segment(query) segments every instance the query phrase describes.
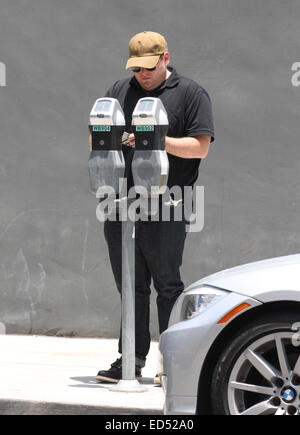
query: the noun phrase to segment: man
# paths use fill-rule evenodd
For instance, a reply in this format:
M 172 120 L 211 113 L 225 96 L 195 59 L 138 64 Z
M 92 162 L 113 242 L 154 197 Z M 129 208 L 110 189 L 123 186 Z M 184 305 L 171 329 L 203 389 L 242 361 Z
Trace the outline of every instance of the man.
M 164 105 L 168 114 L 169 128 L 166 138 L 166 149 L 169 160 L 169 168 L 168 187 L 177 186 L 193 186 L 198 176 L 198 170 L 201 159 L 206 158 L 211 143 L 214 139 L 213 119 L 210 99 L 206 91 L 195 82 L 181 76 L 170 65 L 170 56 L 165 38 L 158 33 L 146 31 L 133 36 L 129 44 L 129 57 L 126 68 L 133 72 L 133 77 L 116 82 L 109 90 L 105 96 L 118 99 L 124 111 L 127 132 L 132 132 L 131 124 L 133 111 L 139 99 L 148 96 L 160 98 Z M 170 221 L 137 221 L 136 226 L 136 258 L 135 262 L 136 304 L 136 377 L 140 378 L 150 346 L 149 315 L 151 278 L 157 293 L 157 303 L 160 334 L 167 328 L 171 311 L 175 302 L 185 287 L 179 275 L 186 235 L 185 220 L 175 221 L 172 212 Z M 104 232 L 116 285 L 120 294 L 122 289 L 121 222 L 105 221 Z M 100 382 L 118 382 L 122 376 L 122 357 L 112 364 L 110 370 L 100 370 L 96 378 Z M 129 189 L 134 185 L 131 170 L 131 162 L 134 151 L 135 139 L 132 133 L 128 136 L 131 147 L 122 147 L 126 165 L 125 175 Z M 122 341 L 120 336 L 119 353 L 122 353 Z

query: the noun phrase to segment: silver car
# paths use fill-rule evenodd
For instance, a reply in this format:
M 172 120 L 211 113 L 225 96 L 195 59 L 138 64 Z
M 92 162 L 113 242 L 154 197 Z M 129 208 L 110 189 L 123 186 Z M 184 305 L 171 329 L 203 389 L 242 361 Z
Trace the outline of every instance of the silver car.
M 257 262 L 226 270 L 203 279 L 189 286 L 179 298 L 173 309 L 168 329 L 161 335 L 160 342 L 161 363 L 160 374 L 166 398 L 164 410 L 166 414 L 265 415 L 300 415 L 300 254 Z

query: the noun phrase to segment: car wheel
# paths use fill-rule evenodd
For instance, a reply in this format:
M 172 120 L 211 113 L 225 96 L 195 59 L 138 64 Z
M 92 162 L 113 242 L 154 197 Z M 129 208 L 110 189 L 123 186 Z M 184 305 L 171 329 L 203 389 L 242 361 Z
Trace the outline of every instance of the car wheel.
M 213 414 L 220 415 L 300 415 L 300 351 L 298 334 L 293 329 L 293 325 L 299 325 L 300 317 L 300 315 L 283 314 L 261 319 L 244 328 L 228 345 L 220 357 L 213 374 L 211 392 Z

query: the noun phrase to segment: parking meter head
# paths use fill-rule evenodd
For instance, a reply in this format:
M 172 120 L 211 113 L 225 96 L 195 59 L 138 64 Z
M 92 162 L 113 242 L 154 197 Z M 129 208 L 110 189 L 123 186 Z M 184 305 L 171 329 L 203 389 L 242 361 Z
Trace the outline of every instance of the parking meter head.
M 89 127 L 92 138 L 92 149 L 88 163 L 91 192 L 96 193 L 100 187 L 112 187 L 117 195 L 122 189 L 122 181 L 125 171 L 125 163 L 122 151 L 122 136 L 125 130 L 125 119 L 123 111 L 118 100 L 111 98 L 101 98 L 96 100 L 90 113 L 90 122 Z
M 167 113 L 161 100 L 157 98 L 146 97 L 139 100 L 134 110 L 132 117 L 132 121 L 133 131 L 135 135 L 135 151 L 132 163 L 132 170 L 135 186 L 142 186 L 147 193 L 148 197 L 152 196 L 156 196 L 164 192 L 167 184 L 169 169 L 169 163 L 165 148 L 165 139 L 168 129 L 168 120 Z
M 135 136 L 135 146 L 136 150 L 165 150 L 165 138 L 169 126 L 167 113 L 162 102 L 159 98 L 149 98 L 143 98 L 139 100 L 134 110 L 132 117 L 132 123 Z
M 122 149 L 122 136 L 125 130 L 125 117 L 121 106 L 118 100 L 113 98 L 99 98 L 94 104 L 90 114 L 90 132 L 92 136 L 92 150 L 107 150 L 109 151 Z

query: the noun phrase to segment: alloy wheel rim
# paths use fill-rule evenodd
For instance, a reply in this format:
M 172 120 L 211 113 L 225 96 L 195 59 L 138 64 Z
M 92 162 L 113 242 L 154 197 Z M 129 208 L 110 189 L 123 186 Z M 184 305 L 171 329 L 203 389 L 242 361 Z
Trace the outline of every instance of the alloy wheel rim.
M 244 350 L 235 363 L 231 372 L 229 379 L 227 394 L 229 410 L 231 415 L 300 415 L 300 348 L 293 344 L 294 333 L 286 331 L 269 334 L 256 340 Z

